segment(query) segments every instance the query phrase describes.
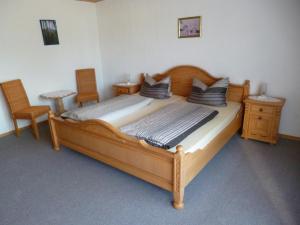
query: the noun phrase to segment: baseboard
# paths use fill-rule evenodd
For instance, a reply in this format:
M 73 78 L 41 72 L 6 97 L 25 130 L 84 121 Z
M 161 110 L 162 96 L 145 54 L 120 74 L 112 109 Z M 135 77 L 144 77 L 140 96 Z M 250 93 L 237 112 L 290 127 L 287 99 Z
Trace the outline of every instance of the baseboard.
M 0 138 L 1 138 L 11 135 L 15 133 L 15 130 L 11 130 L 11 131 L 6 132 L 2 134 L 0 134 Z M 26 129 L 31 128 L 31 125 L 26 125 L 28 126 L 25 126 L 21 128 L 19 128 L 21 132 Z M 48 123 L 48 120 L 43 121 L 37 123 L 39 124 L 43 124 Z
M 283 134 L 279 134 L 280 138 L 288 140 L 299 141 L 300 141 L 300 137 L 289 135 Z
M 279 134 L 279 137 L 283 139 L 295 141 L 300 141 L 300 137 L 289 135 L 283 134 Z M 2 134 L 0 134 L 0 138 L 2 138 L 10 135 L 15 133 L 15 131 L 13 130 Z M 31 125 L 30 125 L 20 128 L 21 131 L 26 129 L 31 128 Z M 49 123 L 48 122 L 48 120 L 44 120 L 46 121 L 42 121 L 37 124 Z
M 7 132 L 0 134 L 0 138 L 2 138 L 10 135 L 16 132 L 14 131 L 10 131 L 8 132 Z M 25 129 L 28 127 L 23 127 L 25 128 L 19 128 L 21 129 Z

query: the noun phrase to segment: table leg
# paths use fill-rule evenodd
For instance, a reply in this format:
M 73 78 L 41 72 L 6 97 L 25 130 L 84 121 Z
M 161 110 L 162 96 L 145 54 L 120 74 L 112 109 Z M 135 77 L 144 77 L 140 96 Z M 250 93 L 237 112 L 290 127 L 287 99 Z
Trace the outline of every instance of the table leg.
M 63 113 L 65 112 L 64 105 L 62 98 L 56 98 L 55 100 L 56 110 L 56 114 L 59 116 Z

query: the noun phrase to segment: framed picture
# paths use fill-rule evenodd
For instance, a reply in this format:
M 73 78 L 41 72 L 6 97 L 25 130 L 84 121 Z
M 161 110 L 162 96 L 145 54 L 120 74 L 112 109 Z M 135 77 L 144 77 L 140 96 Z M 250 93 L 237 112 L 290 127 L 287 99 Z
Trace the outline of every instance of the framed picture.
M 40 20 L 40 23 L 43 37 L 44 43 L 44 45 L 58 45 L 59 43 L 58 35 L 57 30 L 56 21 L 54 20 Z
M 185 38 L 200 37 L 201 35 L 201 16 L 196 16 L 198 17 L 193 17 L 179 18 L 178 21 L 178 37 L 181 38 Z

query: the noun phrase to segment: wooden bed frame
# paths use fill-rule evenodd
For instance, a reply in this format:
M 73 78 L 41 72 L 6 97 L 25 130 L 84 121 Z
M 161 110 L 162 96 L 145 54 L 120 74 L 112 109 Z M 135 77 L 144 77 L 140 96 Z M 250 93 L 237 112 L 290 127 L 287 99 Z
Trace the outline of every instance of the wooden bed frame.
M 180 209 L 184 207 L 184 189 L 234 134 L 241 128 L 244 109 L 243 105 L 233 121 L 203 149 L 197 151 L 193 153 L 184 153 L 184 146 L 177 146 L 176 154 L 157 147 L 152 146 L 143 141 L 124 134 L 107 122 L 99 120 L 92 120 L 81 122 L 53 116 L 55 114 L 49 111 L 49 121 L 54 149 L 58 151 L 61 145 L 63 145 L 88 156 L 119 169 L 173 193 L 173 205 L 176 209 Z M 162 74 L 156 74 L 155 79 L 160 80 L 168 76 L 171 77 L 173 95 L 188 96 L 192 87 L 192 81 L 194 77 L 200 79 L 209 86 L 220 78 L 215 78 L 202 69 L 191 66 L 178 66 Z M 245 81 L 243 85 L 238 85 L 230 84 L 227 97 L 228 101 L 242 102 L 249 92 L 249 81 Z

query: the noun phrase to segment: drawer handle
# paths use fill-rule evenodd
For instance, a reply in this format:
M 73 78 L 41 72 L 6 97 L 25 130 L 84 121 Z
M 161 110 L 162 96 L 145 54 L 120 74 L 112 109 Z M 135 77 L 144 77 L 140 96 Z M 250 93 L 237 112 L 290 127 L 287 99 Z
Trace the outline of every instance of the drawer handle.
M 259 111 L 262 112 L 263 112 L 263 108 L 260 108 Z
M 262 117 L 258 117 L 258 120 L 262 120 Z

